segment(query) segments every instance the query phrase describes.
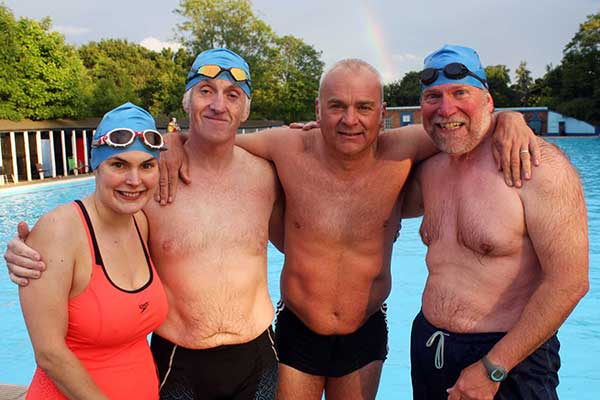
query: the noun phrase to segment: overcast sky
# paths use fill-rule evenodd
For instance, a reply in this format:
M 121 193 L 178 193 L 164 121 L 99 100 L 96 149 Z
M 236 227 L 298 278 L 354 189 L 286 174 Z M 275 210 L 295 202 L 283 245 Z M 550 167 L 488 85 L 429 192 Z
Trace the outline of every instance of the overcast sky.
M 421 69 L 422 61 L 427 54 L 446 43 L 470 46 L 478 51 L 484 65 L 504 64 L 510 68 L 512 74 L 523 59 L 535 78 L 543 76 L 547 64 L 557 65 L 561 61 L 563 49 L 577 31 L 588 15 L 600 11 L 599 0 L 453 0 L 408 1 L 388 0 L 253 0 L 254 13 L 269 24 L 278 35 L 293 34 L 322 52 L 322 60 L 328 65 L 342 58 L 354 57 L 364 59 L 378 68 L 387 82 L 399 79 L 408 71 Z M 52 18 L 54 29 L 64 34 L 68 42 L 77 45 L 104 38 L 124 38 L 154 49 L 173 41 L 175 25 L 180 21 L 173 11 L 179 5 L 177 0 L 1 0 L 19 17 L 24 16 L 38 20 L 46 15 Z

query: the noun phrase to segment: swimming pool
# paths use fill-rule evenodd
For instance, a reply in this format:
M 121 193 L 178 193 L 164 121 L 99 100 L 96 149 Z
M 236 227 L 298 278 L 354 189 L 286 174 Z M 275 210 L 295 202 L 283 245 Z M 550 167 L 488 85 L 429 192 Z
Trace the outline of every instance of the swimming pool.
M 559 396 L 564 399 L 595 400 L 600 390 L 600 311 L 600 272 L 597 268 L 600 256 L 600 138 L 569 138 L 554 140 L 569 156 L 580 172 L 584 185 L 589 218 L 590 250 L 590 275 L 591 289 L 560 330 L 562 366 L 560 372 Z M 392 257 L 393 289 L 388 302 L 388 320 L 390 332 L 389 357 L 385 364 L 377 399 L 411 399 L 409 347 L 410 325 L 420 306 L 420 296 L 426 277 L 426 270 L 424 262 L 425 249 L 418 236 L 419 219 L 404 221 L 401 235 L 394 248 Z M 20 311 L 16 287 L 8 281 L 4 267 L 0 278 L 0 383 L 28 384 L 35 366 L 32 351 Z M 41 214 L 58 204 L 84 197 L 93 190 L 93 179 L 65 184 L 23 189 L 18 193 L 0 190 L 0 252 L 4 252 L 5 244 L 14 234 L 16 223 L 23 219 L 32 225 Z M 269 246 L 269 290 L 274 301 L 279 299 L 279 278 L 283 257 L 277 250 Z

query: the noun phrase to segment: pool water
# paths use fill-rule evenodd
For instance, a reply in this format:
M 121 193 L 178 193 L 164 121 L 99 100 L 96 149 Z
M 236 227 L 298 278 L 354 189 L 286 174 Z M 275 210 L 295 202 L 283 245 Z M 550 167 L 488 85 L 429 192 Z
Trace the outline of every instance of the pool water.
M 552 140 L 564 150 L 578 170 L 583 181 L 589 218 L 590 252 L 590 291 L 577 307 L 559 331 L 562 365 L 559 373 L 560 379 L 559 394 L 562 399 L 596 400 L 600 391 L 600 293 L 600 273 L 597 267 L 600 260 L 600 138 L 568 138 Z M 389 355 L 384 367 L 377 399 L 411 399 L 409 347 L 410 328 L 413 318 L 420 308 L 420 297 L 426 277 L 424 258 L 426 249 L 422 244 L 418 235 L 420 219 L 404 220 L 401 235 L 394 247 L 392 261 L 393 290 L 388 300 L 389 346 Z M 0 383 L 28 384 L 35 366 L 32 350 L 20 311 L 16 286 L 9 282 L 5 269 L 0 275 Z M 6 243 L 14 234 L 17 222 L 24 219 L 32 226 L 40 215 L 59 204 L 84 197 L 93 190 L 93 180 L 25 189 L 18 188 L 21 192 L 0 190 L 0 252 L 4 251 Z M 274 303 L 279 299 L 279 277 L 284 256 L 269 244 L 269 290 Z

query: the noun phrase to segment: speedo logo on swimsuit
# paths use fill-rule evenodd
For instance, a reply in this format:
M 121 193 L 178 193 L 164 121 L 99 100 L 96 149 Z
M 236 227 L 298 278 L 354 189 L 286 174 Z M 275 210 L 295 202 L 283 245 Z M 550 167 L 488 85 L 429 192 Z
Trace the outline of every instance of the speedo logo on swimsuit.
M 144 302 L 146 303 L 139 304 L 138 306 L 140 310 L 140 314 L 141 313 L 145 312 L 149 305 L 149 302 Z

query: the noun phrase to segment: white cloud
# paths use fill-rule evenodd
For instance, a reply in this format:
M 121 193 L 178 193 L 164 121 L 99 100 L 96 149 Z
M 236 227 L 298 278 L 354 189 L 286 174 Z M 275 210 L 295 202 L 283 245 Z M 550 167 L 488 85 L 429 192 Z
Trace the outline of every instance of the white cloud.
M 162 41 L 156 38 L 152 37 L 148 37 L 143 39 L 140 43 L 140 45 L 150 50 L 159 51 L 165 48 L 170 48 L 175 51 L 182 47 L 179 43 Z
M 400 54 L 396 53 L 392 55 L 392 60 L 395 62 L 400 63 L 404 62 L 413 63 L 416 61 L 420 61 L 421 57 L 410 53 Z
M 92 31 L 88 28 L 74 26 L 58 25 L 53 27 L 53 30 L 57 32 L 61 33 L 64 35 L 71 35 L 75 36 L 85 34 L 90 32 Z
M 423 57 L 421 56 L 409 53 L 395 53 L 391 55 L 392 68 L 388 73 L 383 75 L 384 82 L 389 83 L 396 80 L 401 79 L 407 72 L 412 71 L 420 71 L 422 68 Z

